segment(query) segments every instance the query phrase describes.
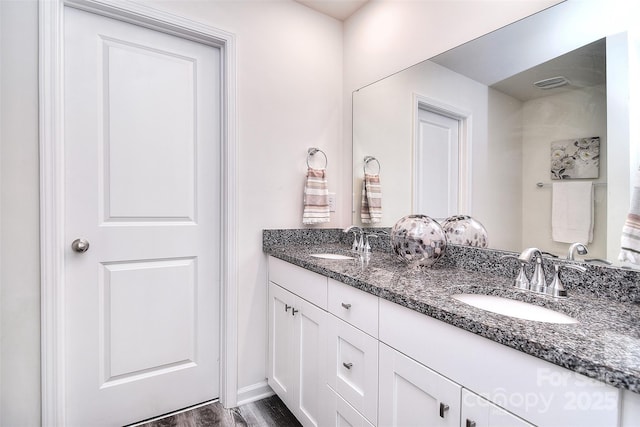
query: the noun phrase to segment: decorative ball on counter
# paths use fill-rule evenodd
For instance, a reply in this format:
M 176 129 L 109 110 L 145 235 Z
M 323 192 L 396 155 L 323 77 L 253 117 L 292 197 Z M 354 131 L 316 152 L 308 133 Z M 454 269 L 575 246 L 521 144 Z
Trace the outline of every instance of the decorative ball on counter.
M 486 248 L 488 245 L 487 231 L 481 223 L 475 219 L 467 215 L 454 215 L 444 220 L 441 225 L 446 235 L 448 243 L 453 244 Z
M 399 258 L 408 264 L 413 267 L 430 267 L 445 253 L 447 242 L 445 234 L 439 223 L 426 215 L 415 214 L 403 217 L 392 227 L 390 238 L 392 249 Z

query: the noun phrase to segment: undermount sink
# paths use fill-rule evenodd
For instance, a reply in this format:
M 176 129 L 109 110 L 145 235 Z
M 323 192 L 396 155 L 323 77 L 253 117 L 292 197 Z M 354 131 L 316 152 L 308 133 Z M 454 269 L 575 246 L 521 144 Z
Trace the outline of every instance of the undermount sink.
M 456 294 L 451 296 L 457 300 L 462 302 L 484 310 L 516 318 L 541 322 L 567 324 L 577 324 L 577 320 L 565 314 L 546 308 L 532 304 L 507 298 L 492 295 L 476 294 Z
M 310 256 L 323 259 L 339 260 L 343 260 L 354 259 L 354 257 L 342 255 L 341 254 L 325 253 L 318 253 L 316 254 L 310 254 Z

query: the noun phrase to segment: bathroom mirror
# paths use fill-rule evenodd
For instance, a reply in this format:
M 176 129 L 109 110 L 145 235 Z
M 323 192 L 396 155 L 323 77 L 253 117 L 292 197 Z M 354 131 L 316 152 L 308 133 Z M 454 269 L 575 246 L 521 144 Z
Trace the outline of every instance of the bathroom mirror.
M 619 25 L 597 25 L 598 10 L 579 10 L 580 4 L 571 2 L 560 4 L 458 47 L 355 91 L 353 95 L 353 222 L 359 225 L 364 157 L 373 155 L 381 165 L 383 220 L 374 226 L 390 227 L 401 217 L 410 213 L 420 213 L 435 217 L 467 213 L 481 222 L 488 231 L 490 248 L 518 251 L 531 246 L 565 257 L 569 244 L 552 241 L 551 234 L 551 142 L 599 137 L 599 169 L 596 177 L 585 179 L 594 183 L 594 228 L 588 258 L 616 260 L 622 226 L 629 204 L 629 180 L 633 154 L 628 135 L 630 111 L 619 95 L 629 93 L 628 70 L 630 35 Z M 421 194 L 435 192 L 438 196 L 426 204 L 421 199 Z M 547 79 L 563 76 L 568 80 L 563 86 Z M 533 84 L 544 80 L 556 88 L 538 88 Z M 454 121 L 448 125 L 439 123 L 440 118 Z M 431 176 L 420 171 L 421 167 L 430 170 Z M 428 149 L 425 141 L 437 144 Z M 458 130 L 452 140 L 450 129 Z M 609 166 L 617 160 L 615 171 Z

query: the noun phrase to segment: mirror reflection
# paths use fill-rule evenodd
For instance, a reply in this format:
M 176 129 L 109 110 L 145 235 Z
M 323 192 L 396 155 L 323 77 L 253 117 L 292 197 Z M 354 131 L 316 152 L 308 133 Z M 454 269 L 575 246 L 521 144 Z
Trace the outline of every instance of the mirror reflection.
M 580 241 L 589 246 L 589 258 L 616 259 L 621 234 L 607 233 L 611 201 L 607 196 L 608 180 L 607 159 L 610 148 L 607 125 L 613 119 L 607 115 L 608 87 L 618 85 L 623 67 L 607 67 L 607 62 L 616 63 L 625 60 L 608 54 L 618 50 L 617 44 L 626 42 L 626 36 L 593 39 L 587 44 L 567 49 L 558 56 L 558 49 L 550 49 L 555 57 L 536 53 L 538 64 L 532 64 L 526 50 L 521 51 L 522 58 L 499 58 L 501 51 L 514 52 L 508 45 L 509 32 L 520 26 L 529 26 L 526 31 L 541 31 L 528 21 L 530 17 L 358 90 L 353 95 L 353 165 L 354 223 L 360 223 L 365 156 L 374 156 L 379 162 L 383 201 L 381 222 L 368 225 L 390 227 L 405 214 L 418 213 L 441 219 L 458 214 L 471 215 L 487 228 L 490 248 L 518 251 L 531 245 L 565 258 L 571 242 Z M 618 150 L 629 149 L 628 143 Z M 575 187 L 568 184 L 585 184 Z

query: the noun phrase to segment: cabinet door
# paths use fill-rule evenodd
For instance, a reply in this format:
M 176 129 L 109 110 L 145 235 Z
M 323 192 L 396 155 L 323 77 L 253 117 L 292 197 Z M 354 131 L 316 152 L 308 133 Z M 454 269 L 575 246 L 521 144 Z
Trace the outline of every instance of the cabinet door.
M 328 407 L 327 417 L 323 424 L 325 427 L 373 427 L 373 425 L 362 415 L 333 390 L 327 387 Z
M 332 315 L 328 315 L 328 384 L 350 404 L 374 424 L 377 420 L 378 378 L 378 341 L 369 335 Z
M 458 426 L 460 421 L 460 409 L 461 387 L 435 372 L 380 342 L 379 349 L 379 426 L 426 426 L 435 427 L 446 426 L 451 427 Z
M 288 407 L 292 407 L 294 400 L 294 390 L 296 372 L 294 366 L 295 362 L 294 341 L 294 318 L 292 312 L 295 299 L 294 295 L 273 283 L 269 283 L 269 311 L 268 331 L 269 335 L 268 374 L 268 384 Z
M 326 412 L 327 405 L 326 390 L 326 344 L 327 340 L 326 329 L 326 317 L 327 313 L 314 305 L 300 298 L 296 299 L 294 312 L 295 326 L 294 332 L 297 367 L 298 388 L 294 412 L 301 423 L 305 426 L 319 426 L 322 415 Z
M 534 427 L 532 425 L 513 414 L 499 407 L 478 395 L 463 388 L 462 392 L 461 427 Z

